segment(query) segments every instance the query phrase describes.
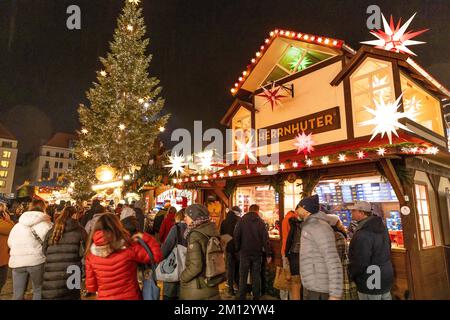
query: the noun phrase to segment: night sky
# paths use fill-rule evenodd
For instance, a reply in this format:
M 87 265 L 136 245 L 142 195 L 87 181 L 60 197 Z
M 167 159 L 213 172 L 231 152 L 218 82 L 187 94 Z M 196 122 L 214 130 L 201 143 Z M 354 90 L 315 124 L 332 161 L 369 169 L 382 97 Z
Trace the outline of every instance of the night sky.
M 144 12 L 150 40 L 149 52 L 154 55 L 149 75 L 158 77 L 164 89 L 162 95 L 166 100 L 165 111 L 173 114 L 164 138 L 168 139 L 171 129 L 181 127 L 192 129 L 194 120 L 204 120 L 204 128 L 219 127 L 219 121 L 232 101 L 229 89 L 272 29 L 280 28 L 343 39 L 355 49 L 359 48 L 359 41 L 374 39 L 366 30 L 367 5 L 378 4 L 385 15 L 407 18 L 418 12 L 410 28 L 416 30 L 427 28 L 432 29 L 418 38 L 428 44 L 411 47 L 419 56 L 415 59 L 448 87 L 450 83 L 449 39 L 450 29 L 450 0 L 400 0 L 380 1 L 344 0 L 336 1 L 308 0 L 273 1 L 255 0 L 144 0 Z M 99 56 L 105 56 L 124 0 L 0 0 L 0 119 L 19 139 L 21 153 L 29 152 L 56 131 L 71 132 L 78 128 L 77 109 L 79 103 L 86 103 L 85 93 L 95 79 L 95 71 L 100 69 Z M 82 12 L 82 30 L 70 32 L 66 27 L 66 8 L 72 4 L 80 5 Z

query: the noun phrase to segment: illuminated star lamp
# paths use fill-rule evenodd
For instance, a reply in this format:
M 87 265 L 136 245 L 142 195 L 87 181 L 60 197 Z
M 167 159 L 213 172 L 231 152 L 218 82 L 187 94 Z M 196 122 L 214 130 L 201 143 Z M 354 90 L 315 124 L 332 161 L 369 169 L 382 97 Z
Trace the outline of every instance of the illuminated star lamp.
M 176 154 L 173 155 L 175 156 L 169 156 L 169 160 L 170 164 L 164 166 L 170 168 L 170 172 L 169 170 L 170 175 L 175 175 L 177 176 L 184 173 L 184 166 L 188 165 L 187 164 L 185 161 L 185 157 L 184 156 L 180 156 Z
M 391 145 L 392 143 L 392 134 L 398 137 L 397 129 L 402 129 L 407 131 L 411 131 L 407 127 L 399 122 L 399 119 L 406 117 L 410 117 L 414 114 L 408 113 L 398 112 L 402 95 L 393 103 L 389 102 L 387 104 L 381 96 L 379 101 L 374 97 L 375 109 L 364 107 L 368 112 L 374 116 L 372 119 L 365 121 L 360 123 L 360 126 L 374 126 L 371 137 L 370 142 L 380 133 L 382 138 L 386 135 L 388 138 Z
M 283 88 L 281 86 L 275 87 L 275 83 L 272 83 L 272 87 L 269 89 L 263 87 L 263 93 L 256 95 L 262 97 L 263 97 L 267 100 L 264 104 L 270 103 L 273 112 L 274 106 L 282 104 L 281 103 L 281 98 L 287 97 L 284 95 L 280 94 L 280 90 Z
M 405 53 L 416 56 L 416 54 L 406 47 L 409 46 L 416 45 L 426 43 L 420 41 L 410 40 L 413 38 L 429 30 L 430 29 L 426 29 L 415 32 L 410 31 L 406 32 L 406 31 L 416 14 L 416 12 L 404 25 L 400 27 L 401 18 L 396 26 L 394 26 L 394 22 L 392 16 L 391 16 L 389 25 L 383 14 L 382 17 L 383 21 L 384 31 L 380 30 L 374 30 L 370 32 L 373 35 L 379 39 L 368 41 L 362 42 L 360 43 L 377 46 L 376 48 L 382 49 L 399 53 Z
M 312 146 L 316 143 L 312 140 L 312 133 L 311 133 L 307 135 L 303 132 L 302 133 L 297 136 L 296 136 L 294 145 L 297 149 L 297 154 L 304 153 L 305 157 L 313 151 L 314 151 L 314 147 Z
M 307 56 L 303 57 L 303 55 L 300 55 L 292 61 L 289 65 L 290 65 L 290 69 L 294 71 L 299 71 L 303 70 L 307 68 L 313 63 L 311 59 L 308 57 Z
M 199 165 L 201 170 L 206 171 L 208 171 L 212 169 L 213 157 L 213 151 L 211 150 L 207 150 L 197 155 L 197 156 L 199 160 L 198 165 Z
M 248 165 L 250 159 L 251 160 L 255 162 L 257 161 L 255 154 L 257 150 L 257 147 L 254 147 L 253 142 L 253 138 L 251 137 L 248 142 L 245 143 L 244 141 L 237 139 L 235 141 L 237 147 L 237 151 L 235 152 L 238 156 L 238 164 L 240 164 L 245 161 L 245 164 Z

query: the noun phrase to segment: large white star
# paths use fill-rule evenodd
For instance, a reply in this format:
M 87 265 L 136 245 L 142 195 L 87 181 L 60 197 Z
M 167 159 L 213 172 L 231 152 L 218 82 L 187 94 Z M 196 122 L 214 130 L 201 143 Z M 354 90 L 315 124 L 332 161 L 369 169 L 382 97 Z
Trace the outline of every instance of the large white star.
M 255 154 L 258 148 L 253 145 L 253 138 L 251 137 L 247 143 L 238 139 L 235 140 L 236 145 L 237 147 L 237 151 L 233 153 L 235 153 L 239 155 L 238 164 L 239 164 L 243 162 L 248 162 L 248 160 L 251 160 L 255 162 L 257 161 Z
M 380 30 L 374 30 L 369 32 L 377 38 L 377 40 L 365 41 L 360 43 L 366 44 L 373 45 L 377 48 L 400 53 L 407 53 L 411 55 L 417 55 L 406 47 L 409 46 L 421 44 L 426 43 L 421 41 L 409 40 L 423 33 L 429 29 L 425 29 L 420 31 L 414 32 L 410 31 L 406 32 L 406 30 L 409 26 L 416 14 L 416 12 L 404 25 L 400 27 L 401 18 L 398 23 L 395 27 L 392 15 L 389 24 L 383 14 L 382 16 L 384 31 Z
M 176 154 L 173 155 L 175 156 L 169 156 L 169 160 L 170 164 L 164 166 L 171 168 L 169 172 L 171 176 L 172 175 L 176 175 L 183 174 L 184 172 L 184 166 L 188 165 L 185 162 L 185 157 L 183 156 L 179 156 Z
M 381 96 L 379 101 L 374 97 L 375 109 L 364 107 L 366 110 L 374 116 L 371 120 L 365 121 L 360 123 L 361 126 L 375 126 L 372 131 L 372 136 L 370 140 L 371 141 L 379 134 L 381 134 L 382 139 L 386 134 L 388 138 L 391 145 L 392 143 L 392 134 L 398 137 L 397 129 L 402 129 L 407 131 L 411 131 L 407 127 L 399 122 L 399 120 L 409 115 L 402 112 L 397 111 L 400 105 L 400 102 L 402 98 L 402 94 L 395 102 L 391 103 L 386 103 Z
M 199 160 L 199 165 L 201 170 L 208 171 L 212 169 L 213 157 L 213 151 L 211 150 L 207 150 L 197 155 L 197 156 Z

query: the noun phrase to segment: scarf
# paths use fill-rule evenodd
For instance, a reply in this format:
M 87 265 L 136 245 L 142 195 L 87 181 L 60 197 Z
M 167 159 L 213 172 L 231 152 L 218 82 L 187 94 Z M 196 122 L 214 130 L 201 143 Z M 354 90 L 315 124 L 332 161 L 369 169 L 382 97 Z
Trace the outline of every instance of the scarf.
M 192 231 L 200 226 L 210 222 L 211 221 L 210 217 L 202 217 L 198 219 L 193 221 L 186 229 L 185 233 L 184 234 L 184 238 L 187 239 L 189 235 Z

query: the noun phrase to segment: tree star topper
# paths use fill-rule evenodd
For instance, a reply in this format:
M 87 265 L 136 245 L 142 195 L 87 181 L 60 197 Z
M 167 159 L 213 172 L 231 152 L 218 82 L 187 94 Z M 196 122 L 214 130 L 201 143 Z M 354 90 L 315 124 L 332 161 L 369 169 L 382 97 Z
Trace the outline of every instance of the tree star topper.
M 263 93 L 256 95 L 258 96 L 266 98 L 266 102 L 263 104 L 270 103 L 273 112 L 274 106 L 282 104 L 281 103 L 281 98 L 283 98 L 288 97 L 279 93 L 282 88 L 281 86 L 275 87 L 275 82 L 273 82 L 271 88 L 269 89 L 264 88 L 266 87 L 261 88 L 263 89 Z
M 314 142 L 312 139 L 312 133 L 311 133 L 307 135 L 303 132 L 302 133 L 297 136 L 296 136 L 294 145 L 297 147 L 297 154 L 304 153 L 305 157 L 313 151 L 314 151 Z
M 184 173 L 184 166 L 188 165 L 187 164 L 185 161 L 185 157 L 183 156 L 179 156 L 176 154 L 173 155 L 175 156 L 169 156 L 169 160 L 170 164 L 164 166 L 171 168 L 169 172 L 171 176 L 172 175 L 176 175 L 177 176 Z
M 369 32 L 377 38 L 377 40 L 366 41 L 360 43 L 366 44 L 373 45 L 377 48 L 395 52 L 400 53 L 405 53 L 416 56 L 417 55 L 406 47 L 409 46 L 421 44 L 426 42 L 411 40 L 411 39 L 429 30 L 430 29 L 424 29 L 416 32 L 410 31 L 406 32 L 406 31 L 416 14 L 416 12 L 404 25 L 400 27 L 401 19 L 400 19 L 396 27 L 395 25 L 392 16 L 391 16 L 389 25 L 383 14 L 382 17 L 383 21 L 384 31 L 380 30 L 374 30 Z
M 391 145 L 392 143 L 392 134 L 398 137 L 397 129 L 402 129 L 408 131 L 410 131 L 406 126 L 399 122 L 399 119 L 410 116 L 408 115 L 410 114 L 397 111 L 400 105 L 400 102 L 402 98 L 402 94 L 395 102 L 386 103 L 382 97 L 378 102 L 374 97 L 375 109 L 372 109 L 365 106 L 364 108 L 370 113 L 374 116 L 373 119 L 365 121 L 360 123 L 361 126 L 375 126 L 372 131 L 372 136 L 370 140 L 371 141 L 379 134 L 381 134 L 382 139 L 386 134 L 388 138 Z

